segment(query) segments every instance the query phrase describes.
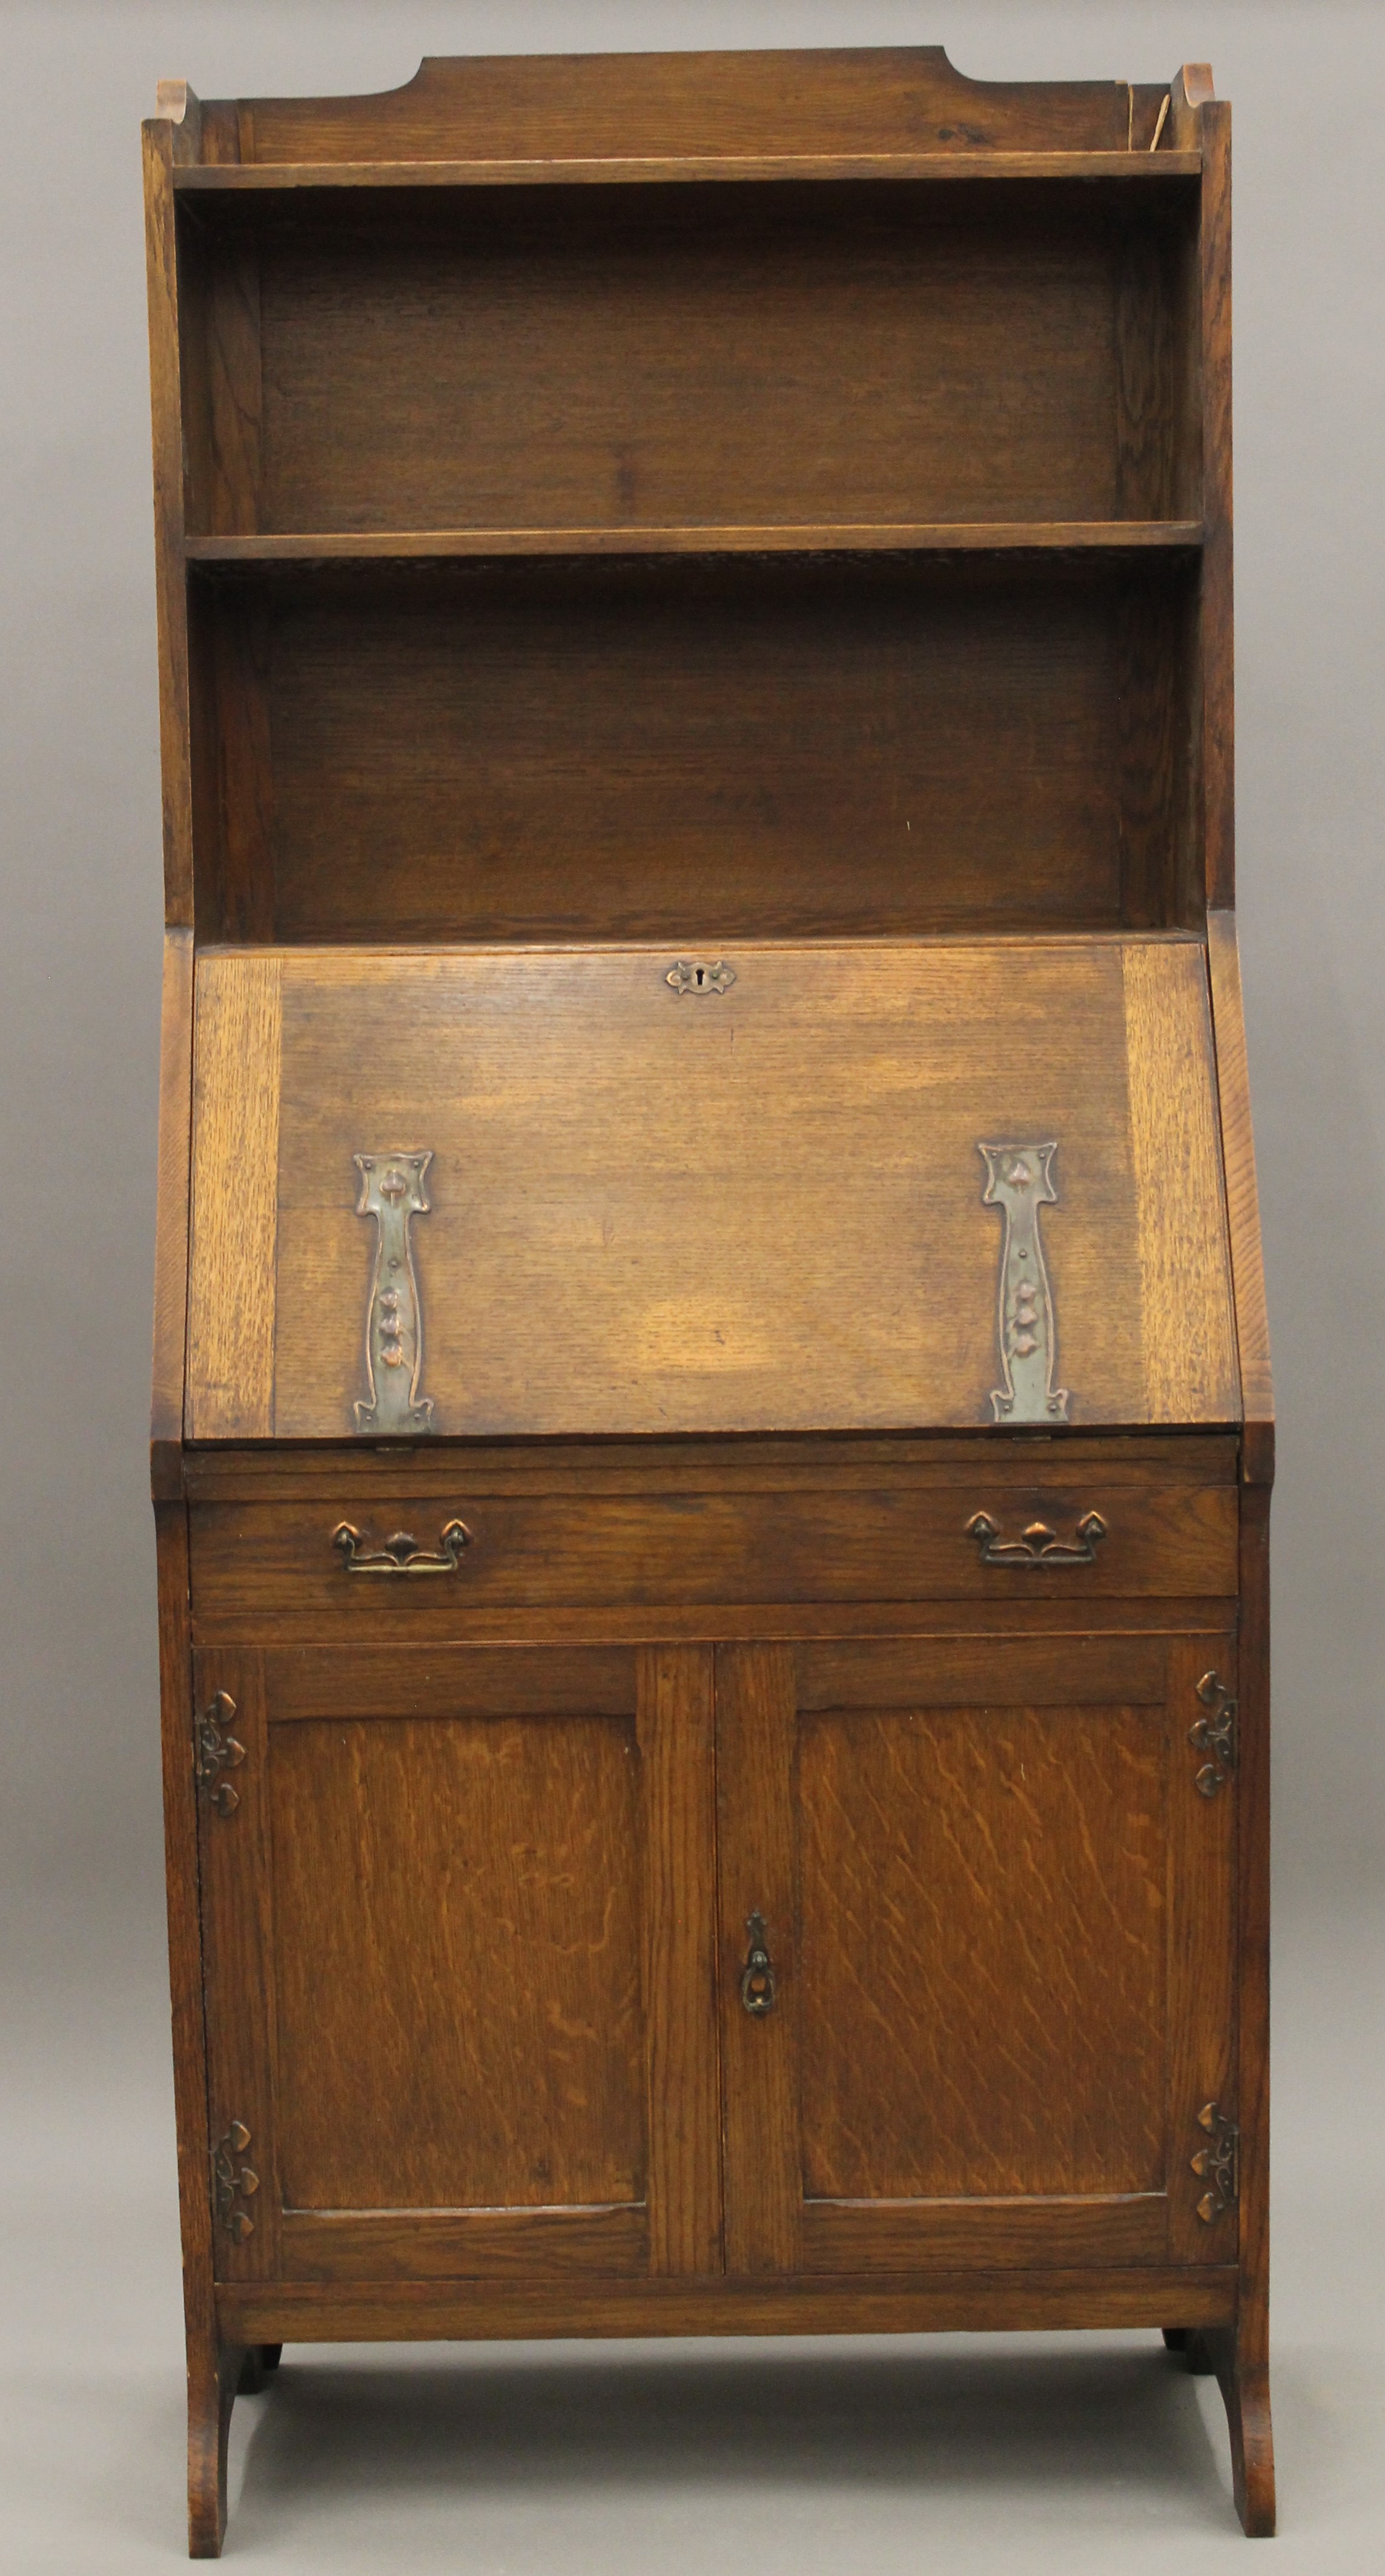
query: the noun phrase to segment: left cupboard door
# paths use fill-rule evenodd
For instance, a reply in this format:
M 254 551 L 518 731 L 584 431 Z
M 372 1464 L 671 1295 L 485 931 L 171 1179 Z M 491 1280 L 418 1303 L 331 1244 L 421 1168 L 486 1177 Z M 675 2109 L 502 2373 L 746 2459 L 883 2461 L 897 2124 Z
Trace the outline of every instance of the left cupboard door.
M 195 1714 L 214 2217 L 219 2278 L 317 2281 L 713 2274 L 722 2268 L 716 2022 L 712 1653 L 706 1648 L 365 1647 L 198 1653 Z

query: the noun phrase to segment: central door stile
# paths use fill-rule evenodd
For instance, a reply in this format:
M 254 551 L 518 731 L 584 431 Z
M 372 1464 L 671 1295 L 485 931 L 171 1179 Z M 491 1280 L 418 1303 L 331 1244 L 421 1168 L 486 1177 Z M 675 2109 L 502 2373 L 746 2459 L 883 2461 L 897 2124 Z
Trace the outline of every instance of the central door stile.
M 642 1833 L 645 1871 L 642 1970 L 646 2034 L 646 2186 L 650 2273 L 659 2276 L 705 2276 L 723 2269 L 720 2098 L 717 2020 L 714 1649 L 707 1647 L 646 1647 L 639 1655 L 637 1728 L 641 1762 Z
M 794 2273 L 800 2266 L 802 2182 L 799 2168 L 797 1938 L 792 1791 L 796 1717 L 793 1650 L 783 1646 L 726 1646 L 716 1650 L 718 1902 L 726 2197 L 726 2270 L 735 2276 Z M 768 1961 L 768 1971 L 751 1957 L 759 1950 Z

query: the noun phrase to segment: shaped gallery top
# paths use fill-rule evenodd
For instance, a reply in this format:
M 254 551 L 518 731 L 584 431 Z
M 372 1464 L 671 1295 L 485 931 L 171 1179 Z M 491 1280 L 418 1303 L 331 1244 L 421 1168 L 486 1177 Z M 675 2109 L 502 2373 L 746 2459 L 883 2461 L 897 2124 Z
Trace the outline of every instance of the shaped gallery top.
M 193 1185 L 186 1433 L 194 1441 L 929 1429 L 1016 1423 L 1140 1426 L 1233 1423 L 1240 1408 L 1205 950 L 1187 937 L 1067 937 L 1035 940 L 506 950 L 217 949 L 198 957 L 195 1012 Z

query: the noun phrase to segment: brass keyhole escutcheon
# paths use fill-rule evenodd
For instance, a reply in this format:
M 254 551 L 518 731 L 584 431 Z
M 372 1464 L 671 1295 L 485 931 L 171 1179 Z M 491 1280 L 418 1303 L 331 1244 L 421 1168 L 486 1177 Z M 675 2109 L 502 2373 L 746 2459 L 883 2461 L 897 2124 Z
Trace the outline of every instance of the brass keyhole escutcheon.
M 775 1972 L 766 1945 L 766 1925 L 760 1913 L 755 1910 L 747 1920 L 750 1946 L 740 1981 L 741 2001 L 747 2013 L 755 2017 L 763 2016 L 773 2009 L 776 1998 Z

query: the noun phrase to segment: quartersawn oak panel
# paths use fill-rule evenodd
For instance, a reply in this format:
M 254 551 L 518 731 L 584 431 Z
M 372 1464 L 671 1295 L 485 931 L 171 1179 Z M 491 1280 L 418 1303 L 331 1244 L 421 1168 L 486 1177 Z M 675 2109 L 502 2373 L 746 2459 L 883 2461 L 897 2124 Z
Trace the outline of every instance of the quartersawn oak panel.
M 326 2211 L 462 2210 L 643 2201 L 645 2160 L 637 1757 L 633 1725 L 569 1715 L 553 1722 L 512 1717 L 306 1721 L 269 1730 L 277 1989 L 279 2166 L 285 2208 Z
M 431 1213 L 413 1220 L 424 1320 L 424 1381 L 440 1432 L 475 1436 L 981 1425 L 991 1420 L 1000 1217 L 983 1206 L 979 1140 L 1058 1138 L 1058 1200 L 1043 1224 L 1057 1311 L 1058 1370 L 1075 1422 L 1234 1421 L 1240 1412 L 1223 1229 L 1184 1204 L 1195 1177 L 1180 1121 L 1214 1083 L 1202 956 L 1190 942 L 1151 943 L 1143 1013 L 1158 1020 L 1162 1061 L 1185 1060 L 1180 1082 L 1141 1096 L 1139 1163 L 1132 1147 L 1122 943 L 1057 940 L 916 947 L 731 948 L 737 983 L 715 998 L 679 999 L 665 980 L 674 949 L 385 954 L 332 950 L 210 954 L 198 964 L 198 1022 L 235 1018 L 240 980 L 276 967 L 282 978 L 273 1426 L 281 1438 L 339 1437 L 353 1428 L 372 1253 L 371 1226 L 356 1217 L 355 1151 L 431 1147 Z M 248 1020 L 244 1059 L 213 1093 L 199 1087 L 192 1296 L 248 1314 L 266 1302 L 268 1249 L 236 1232 L 233 1207 L 277 1065 Z M 261 1433 L 262 1409 L 237 1424 L 233 1392 L 193 1349 L 189 1391 L 193 1437 Z M 1159 1276 L 1178 1296 L 1145 1298 L 1152 1227 L 1174 1247 Z
M 1165 2158 L 1166 1761 L 1162 1709 L 985 1707 L 826 1711 L 801 1718 L 796 1763 L 803 2175 L 806 2200 L 887 2201 L 1163 2194 Z M 1154 2252 L 1163 2253 L 1166 2221 L 1159 2201 Z
M 366 222 L 333 201 L 201 200 L 201 221 L 238 279 L 253 235 L 258 267 L 258 446 L 260 525 L 285 530 L 861 519 L 1109 518 L 1123 514 L 1118 337 L 1130 225 L 1139 224 L 1169 305 L 1180 290 L 1161 204 L 1055 182 L 1011 194 L 1012 223 L 946 183 L 839 180 L 826 190 L 787 179 L 774 186 L 517 188 L 373 199 Z M 213 424 L 192 452 L 212 467 L 193 487 L 194 526 L 242 525 L 224 471 L 215 470 L 252 406 L 229 369 L 221 312 L 237 297 L 214 289 L 192 406 Z M 1167 444 L 1174 428 L 1171 389 L 1157 374 L 1149 390 Z

